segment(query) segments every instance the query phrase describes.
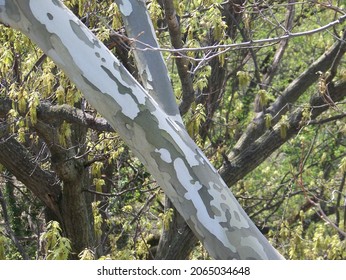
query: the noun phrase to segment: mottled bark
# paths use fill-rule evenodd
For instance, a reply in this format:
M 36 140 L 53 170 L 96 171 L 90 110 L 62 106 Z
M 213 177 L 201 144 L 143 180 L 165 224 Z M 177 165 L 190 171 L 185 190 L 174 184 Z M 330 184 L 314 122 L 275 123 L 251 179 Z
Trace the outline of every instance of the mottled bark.
M 183 126 L 183 122 L 180 115 L 172 85 L 168 73 L 168 71 L 161 52 L 144 51 L 140 50 L 149 47 L 159 48 L 154 28 L 147 10 L 145 2 L 134 0 L 129 0 L 134 11 L 129 15 L 125 13 L 120 9 L 127 34 L 131 38 L 136 38 L 132 45 L 143 86 L 148 92 L 168 115 Z M 189 243 L 190 239 L 184 239 L 178 232 L 179 228 L 178 224 L 182 223 L 186 228 L 187 226 L 184 220 L 178 212 L 174 210 L 173 223 L 169 228 L 163 228 L 162 233 L 157 251 L 156 258 L 161 259 L 166 259 L 185 258 L 190 250 L 194 247 L 195 242 Z M 189 101 L 183 98 L 180 108 L 186 111 L 190 105 Z M 187 77 L 188 73 L 185 68 L 182 75 L 187 76 L 183 78 L 189 82 L 190 88 L 192 88 L 192 80 Z M 179 25 L 176 25 L 177 30 L 172 33 L 181 40 Z M 182 46 L 182 41 L 177 46 L 177 39 L 172 37 L 172 43 L 175 43 L 174 47 Z M 165 210 L 175 207 L 168 201 L 165 206 Z M 124 0 L 116 0 L 116 3 L 121 6 Z M 184 81 L 185 90 L 182 91 L 186 93 L 186 81 Z M 176 64 L 184 62 L 179 59 Z M 168 27 L 172 27 L 170 21 Z M 193 235 L 192 239 L 197 240 Z M 183 238 L 184 242 L 180 242 Z
M 61 67 L 99 113 L 104 116 L 156 179 L 176 208 L 180 212 L 195 234 L 204 245 L 212 257 L 219 259 L 281 259 L 281 255 L 273 248 L 248 217 L 215 169 L 180 124 L 168 116 L 99 40 L 59 1 L 33 0 L 29 1 L 11 0 L 0 0 L 0 20 L 26 34 L 49 56 Z M 132 5 L 128 2 L 123 2 L 122 8 L 128 15 L 133 12 Z M 74 160 L 66 162 L 71 167 L 75 166 Z M 64 168 L 63 172 L 71 172 L 70 168 Z
M 127 10 L 122 8 L 124 5 L 122 0 L 116 0 L 116 2 L 120 8 L 120 9 L 127 34 L 131 39 L 134 39 L 131 45 L 136 59 L 135 60 L 143 86 L 161 107 L 166 114 L 182 124 L 182 120 L 180 115 L 172 85 L 169 78 L 168 71 L 161 52 L 145 51 L 141 50 L 150 47 L 157 48 L 159 47 L 154 29 L 149 14 L 147 10 L 145 1 L 131 0 L 127 0 L 132 7 L 133 12 L 128 14 Z

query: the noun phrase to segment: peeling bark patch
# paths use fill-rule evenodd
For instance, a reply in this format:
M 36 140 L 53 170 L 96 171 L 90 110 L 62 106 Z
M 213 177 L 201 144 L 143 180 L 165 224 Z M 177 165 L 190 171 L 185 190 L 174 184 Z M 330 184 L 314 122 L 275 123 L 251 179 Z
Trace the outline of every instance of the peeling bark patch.
M 176 133 L 178 133 L 180 137 L 171 142 L 178 145 L 175 145 L 175 146 L 177 150 L 182 150 L 185 155 L 185 159 L 186 159 L 190 167 L 196 166 L 200 165 L 198 159 L 197 161 L 195 155 L 194 150 L 197 146 L 192 142 L 192 139 L 190 142 L 190 138 L 185 136 L 188 133 L 184 130 L 181 130 L 180 126 L 175 122 L 169 118 L 163 118 L 159 113 L 161 112 L 155 111 L 157 112 L 153 112 L 159 121 L 159 128 L 165 131 L 170 135 L 174 135 Z M 184 139 L 188 141 L 184 141 L 181 139 Z M 172 130 L 175 132 L 172 134 Z M 183 134 L 186 133 L 185 135 Z
M 118 92 L 121 94 L 127 94 L 132 95 L 132 91 L 131 88 L 125 86 L 121 83 L 119 82 L 118 78 L 114 76 L 114 75 L 109 69 L 104 66 L 101 65 L 101 67 L 105 73 L 109 76 L 109 78 L 115 82 L 118 88 Z
M 56 0 L 52 0 L 52 3 L 56 6 L 61 7 L 59 8 L 63 8 L 63 7 L 60 1 Z
M 82 76 L 82 77 L 85 83 L 89 86 L 95 91 L 100 92 L 100 89 L 97 87 L 92 83 L 83 75 Z
M 48 56 L 50 56 L 53 60 L 54 58 L 55 63 L 61 66 L 64 66 L 64 61 L 62 60 L 61 59 L 58 53 L 64 53 L 65 56 L 70 58 L 70 62 L 72 65 L 74 61 L 73 58 L 69 52 L 69 51 L 63 44 L 61 40 L 57 35 L 53 34 L 46 38 L 50 41 L 47 42 L 47 46 L 49 46 L 49 48 L 47 52 Z
M 104 63 L 106 63 L 106 59 L 102 57 L 102 59 L 100 53 L 99 52 L 95 52 L 95 56 L 98 58 L 101 58 L 101 61 Z
M 160 149 L 155 149 L 155 153 L 156 152 L 160 154 L 160 158 L 167 163 L 171 163 L 172 161 L 172 159 L 170 153 L 167 149 L 162 148 Z
M 235 211 L 233 211 L 234 215 L 234 217 L 237 221 L 241 222 L 241 219 L 239 213 Z
M 211 210 L 213 211 L 214 215 L 220 217 L 222 215 L 221 211 L 217 208 L 215 206 L 211 205 Z
M 15 21 L 15 22 L 19 22 L 21 20 L 21 16 L 17 6 L 12 2 L 14 1 L 6 1 L 5 4 L 5 10 L 9 18 Z
M 253 252 L 248 252 L 245 254 L 243 255 L 252 256 L 258 255 L 258 259 L 267 259 L 267 256 L 262 245 L 261 244 L 258 240 L 258 239 L 252 236 L 248 236 L 246 237 L 240 237 L 241 241 L 240 240 L 240 245 L 241 245 L 243 249 L 241 250 L 250 250 Z M 252 249 L 252 248 L 256 248 L 256 251 Z
M 47 16 L 49 20 L 53 20 L 54 18 L 54 17 L 51 13 L 47 13 Z
M 199 157 L 199 160 L 203 165 L 204 163 L 208 165 L 211 170 L 215 173 L 219 173 L 218 172 L 214 167 L 209 161 L 204 154 L 199 148 L 196 148 L 196 151 Z
M 121 65 L 116 69 L 119 70 L 121 78 L 126 83 L 131 86 L 137 86 L 136 82 L 132 79 L 128 78 L 130 77 L 131 77 L 131 76 L 127 70 L 123 65 Z
M 82 41 L 89 46 L 89 47 L 94 48 L 94 41 L 91 41 L 90 39 L 84 31 L 83 28 L 84 27 L 79 25 L 79 24 L 72 20 L 69 20 L 71 28 L 76 36 Z
M 210 189 L 211 188 L 212 188 L 219 192 L 222 192 L 222 187 L 217 184 L 213 182 L 209 182 Z
M 124 3 L 119 5 L 120 11 L 124 16 L 130 16 L 132 12 L 133 11 L 132 6 L 130 2 L 125 0 L 126 1 L 122 1 L 122 3 Z
M 224 209 L 224 213 L 226 220 L 227 221 L 223 222 L 218 223 L 222 226 L 221 227 L 225 228 L 229 228 L 229 221 L 233 220 L 232 219 L 232 216 L 229 210 L 230 209 L 226 209 L 225 211 Z
M 204 185 L 202 188 L 198 190 L 198 192 L 201 198 L 205 205 L 210 205 L 212 200 L 214 199 L 210 194 L 208 190 Z M 206 209 L 210 218 L 214 218 L 215 213 L 209 208 Z
M 156 104 L 157 104 L 153 98 L 149 95 L 147 97 L 146 95 L 145 102 L 145 108 L 146 108 L 151 112 L 155 112 L 157 109 L 158 108 L 153 105 Z
M 249 228 L 249 225 L 245 218 L 246 217 L 241 216 L 237 211 L 237 205 L 231 205 L 224 203 L 220 203 L 220 208 L 224 211 L 227 222 L 230 225 L 227 226 L 226 224 L 223 226 L 228 227 L 230 226 L 233 228 L 242 229 Z
M 181 158 L 174 159 L 174 168 L 176 172 L 176 175 L 181 185 L 186 189 L 185 199 L 191 201 L 193 205 L 196 210 L 196 218 L 201 224 L 205 226 L 206 230 L 213 235 L 223 243 L 225 247 L 233 247 L 228 239 L 219 223 L 219 219 L 211 218 L 209 213 L 203 200 L 199 194 L 199 190 L 203 187 L 200 182 L 193 180 L 185 163 Z M 191 220 L 193 217 L 191 215 Z

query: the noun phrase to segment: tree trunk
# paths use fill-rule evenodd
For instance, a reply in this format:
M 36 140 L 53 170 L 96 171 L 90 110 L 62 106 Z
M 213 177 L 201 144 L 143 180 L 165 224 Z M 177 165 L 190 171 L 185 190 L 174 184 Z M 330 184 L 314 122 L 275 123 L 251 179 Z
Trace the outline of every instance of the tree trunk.
M 85 145 L 81 144 L 86 142 L 86 129 L 75 124 L 71 126 L 71 136 L 66 138 L 68 149 L 64 148 L 63 144 L 59 143 L 59 131 L 58 127 L 49 126 L 39 121 L 35 126 L 36 131 L 45 141 L 50 150 L 51 154 L 52 167 L 62 182 L 62 191 L 59 204 L 62 218 L 62 227 L 67 236 L 72 242 L 72 258 L 77 259 L 79 253 L 86 248 L 90 249 L 94 249 L 94 242 L 93 219 L 90 202 L 89 194 L 83 191 L 85 187 L 90 185 L 89 174 L 84 166 L 85 158 L 78 155 L 85 153 Z
M 176 260 L 187 259 L 192 251 L 195 247 L 198 241 L 197 237 L 193 234 L 183 218 L 176 210 L 171 202 L 166 197 L 165 208 L 166 209 L 174 208 L 174 212 L 172 217 L 172 221 L 169 225 L 169 229 L 164 227 L 160 239 L 156 254 L 154 259 L 161 260 Z
M 239 204 L 220 176 L 202 152 L 179 124 L 167 115 L 101 42 L 58 0 L 53 1 L 37 0 L 26 1 L 14 0 L 1 0 L 0 5 L 0 20 L 27 35 L 49 56 L 61 67 L 99 113 L 105 117 L 152 174 L 212 257 L 219 259 L 282 259 L 281 255 L 274 249 L 249 218 Z M 133 12 L 130 2 L 124 2 L 119 8 L 129 14 Z

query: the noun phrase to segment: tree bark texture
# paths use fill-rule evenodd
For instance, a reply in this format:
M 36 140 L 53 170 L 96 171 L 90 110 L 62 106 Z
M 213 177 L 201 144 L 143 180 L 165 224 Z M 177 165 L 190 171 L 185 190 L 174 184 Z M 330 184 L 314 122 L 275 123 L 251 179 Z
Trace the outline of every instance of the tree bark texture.
M 151 173 L 196 235 L 202 242 L 212 257 L 219 259 L 281 259 L 282 257 L 270 244 L 248 217 L 215 169 L 178 122 L 168 116 L 155 101 L 127 71 L 104 45 L 58 0 L 8 1 L 10 0 L 0 0 L 0 20 L 6 24 L 21 31 L 32 39 L 62 69 L 84 94 L 86 98 L 97 111 L 106 118 Z M 119 7 L 122 12 L 129 15 L 134 11 L 132 6 L 128 1 Z
M 60 187 L 55 175 L 50 172 L 41 169 L 34 161 L 34 157 L 29 153 L 27 149 L 12 136 L 8 132 L 5 126 L 0 129 L 0 163 L 4 165 L 8 170 L 12 174 L 20 181 L 24 184 L 30 187 L 30 189 L 44 204 L 52 210 L 57 217 L 61 218 L 59 205 Z
M 134 40 L 131 46 L 136 57 L 135 61 L 137 65 L 143 86 L 159 105 L 165 113 L 178 122 L 182 123 L 181 116 L 177 105 L 165 62 L 161 52 L 145 51 L 142 50 L 149 47 L 157 48 L 159 47 L 149 13 L 147 12 L 145 1 L 127 0 L 130 4 L 132 6 L 133 12 L 128 14 L 126 9 L 120 9 L 127 34 L 127 36 Z M 121 0 L 115 0 L 119 7 L 123 6 L 125 1 Z

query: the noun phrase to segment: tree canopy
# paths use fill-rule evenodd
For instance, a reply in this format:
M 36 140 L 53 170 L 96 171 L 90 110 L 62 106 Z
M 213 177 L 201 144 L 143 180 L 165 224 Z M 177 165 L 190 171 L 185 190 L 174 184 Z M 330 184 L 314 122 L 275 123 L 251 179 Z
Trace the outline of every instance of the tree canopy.
M 166 64 L 177 104 L 165 107 L 166 112 L 182 121 L 188 132 L 219 172 L 241 205 L 260 230 L 280 253 L 290 259 L 345 259 L 346 213 L 345 198 L 346 158 L 345 141 L 346 51 L 345 4 L 340 1 L 321 2 L 317 1 L 148 1 L 146 5 L 153 23 L 158 42 L 148 41 L 145 33 L 129 29 L 121 1 L 80 1 L 63 1 L 81 20 L 118 58 L 130 73 L 146 88 L 152 88 L 151 95 L 163 91 L 153 87 L 144 67 L 162 56 Z M 1 24 L 0 95 L 0 258 L 19 259 L 113 258 L 118 259 L 203 259 L 209 256 L 146 169 L 110 125 L 86 100 L 64 73 L 34 44 L 22 34 Z M 146 54 L 153 55 L 146 61 Z

